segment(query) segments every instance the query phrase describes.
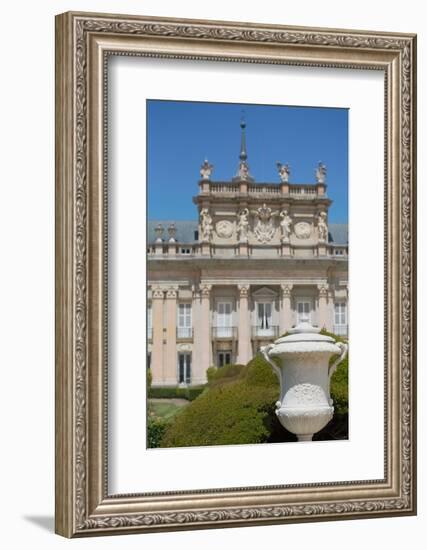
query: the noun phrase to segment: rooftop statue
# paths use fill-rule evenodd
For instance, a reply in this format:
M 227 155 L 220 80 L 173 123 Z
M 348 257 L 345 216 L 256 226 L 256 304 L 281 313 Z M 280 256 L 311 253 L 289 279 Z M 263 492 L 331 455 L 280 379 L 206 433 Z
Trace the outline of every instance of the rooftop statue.
M 207 159 L 206 158 L 201 166 L 200 173 L 200 175 L 202 180 L 209 180 L 214 168 L 212 164 L 209 163 Z
M 317 183 L 325 183 L 326 179 L 326 174 L 327 170 L 325 164 L 324 164 L 320 161 L 319 160 L 318 166 L 316 170 L 316 179 Z
M 276 165 L 278 169 L 279 176 L 282 183 L 287 183 L 289 182 L 290 172 L 290 167 L 288 163 L 284 164 L 282 164 L 279 162 L 277 162 Z
M 237 173 L 237 177 L 243 180 L 247 180 L 249 176 L 249 169 L 247 164 L 245 161 L 241 161 L 239 165 L 239 168 Z

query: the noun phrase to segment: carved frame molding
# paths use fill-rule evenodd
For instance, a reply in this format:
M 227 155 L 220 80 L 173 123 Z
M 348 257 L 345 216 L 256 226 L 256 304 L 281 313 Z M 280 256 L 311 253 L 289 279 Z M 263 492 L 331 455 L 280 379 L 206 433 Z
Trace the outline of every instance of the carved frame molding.
M 68 12 L 56 17 L 56 409 L 56 532 L 66 537 L 216 527 L 415 514 L 416 507 L 415 346 L 416 273 L 415 194 L 416 36 L 407 34 L 290 27 L 229 22 L 186 20 Z M 385 376 L 386 405 L 385 446 L 385 479 L 358 482 L 311 484 L 109 496 L 107 488 L 106 317 L 106 155 L 106 61 L 109 55 L 130 55 L 250 63 L 278 63 L 304 66 L 362 68 L 385 71 L 386 258 L 385 263 L 386 299 L 386 353 Z

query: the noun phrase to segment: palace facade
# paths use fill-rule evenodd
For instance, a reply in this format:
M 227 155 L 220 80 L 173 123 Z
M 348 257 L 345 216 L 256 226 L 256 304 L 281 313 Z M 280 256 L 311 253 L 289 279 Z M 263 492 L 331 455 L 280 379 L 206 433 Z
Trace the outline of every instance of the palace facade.
M 229 181 L 215 181 L 211 179 L 213 168 L 206 160 L 201 167 L 198 194 L 192 198 L 198 213 L 198 221 L 157 220 L 148 222 L 147 254 L 148 262 L 148 311 L 147 315 L 148 363 L 151 369 L 153 386 L 199 385 L 206 382 L 206 369 L 213 365 L 219 367 L 232 363 L 247 363 L 262 345 L 269 343 L 301 321 L 307 321 L 337 334 L 346 336 L 348 331 L 348 233 L 346 224 L 328 224 L 328 211 L 332 201 L 327 195 L 326 167 L 320 162 L 316 170 L 314 183 L 291 183 L 289 166 L 277 163 L 279 182 L 255 182 L 248 167 L 245 137 L 245 125 L 241 122 L 241 145 L 237 175 Z

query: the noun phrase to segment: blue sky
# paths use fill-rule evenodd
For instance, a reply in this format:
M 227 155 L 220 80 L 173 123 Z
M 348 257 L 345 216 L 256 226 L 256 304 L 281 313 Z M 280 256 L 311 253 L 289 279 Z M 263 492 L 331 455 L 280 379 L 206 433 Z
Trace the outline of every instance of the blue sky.
M 256 182 L 280 182 L 275 162 L 289 163 L 291 167 L 290 183 L 314 183 L 316 166 L 320 160 L 327 165 L 328 196 L 334 201 L 329 211 L 329 223 L 348 223 L 348 110 L 335 108 L 298 107 L 148 100 L 147 104 L 148 214 L 149 219 L 186 220 L 197 219 L 197 210 L 191 198 L 198 193 L 199 168 L 206 157 L 214 166 L 212 181 L 229 181 L 236 174 L 240 147 L 240 122 L 243 110 L 246 122 L 246 138 L 249 167 Z

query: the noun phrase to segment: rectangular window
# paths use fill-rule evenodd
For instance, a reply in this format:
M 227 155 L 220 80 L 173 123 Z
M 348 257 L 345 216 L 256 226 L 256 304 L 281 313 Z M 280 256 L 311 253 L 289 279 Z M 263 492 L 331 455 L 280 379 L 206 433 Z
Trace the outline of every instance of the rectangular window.
M 263 336 L 273 335 L 272 316 L 272 302 L 258 302 L 257 307 L 257 334 Z
M 218 302 L 217 307 L 217 333 L 218 337 L 232 337 L 232 302 Z
M 150 304 L 147 309 L 147 336 L 150 341 L 152 338 L 153 329 L 152 326 L 152 308 Z
M 346 305 L 344 302 L 336 302 L 334 306 L 335 317 L 334 322 L 335 325 L 345 325 L 347 324 Z
M 178 384 L 191 384 L 191 353 L 178 353 Z
M 232 360 L 232 352 L 230 351 L 219 351 L 217 355 L 217 365 L 219 368 L 224 366 L 227 365 L 231 364 Z
M 303 299 L 297 301 L 297 324 L 305 322 L 311 323 L 311 302 L 312 301 Z
M 183 303 L 178 305 L 178 319 L 177 336 L 181 338 L 192 338 L 192 305 L 189 303 Z

